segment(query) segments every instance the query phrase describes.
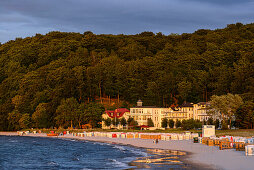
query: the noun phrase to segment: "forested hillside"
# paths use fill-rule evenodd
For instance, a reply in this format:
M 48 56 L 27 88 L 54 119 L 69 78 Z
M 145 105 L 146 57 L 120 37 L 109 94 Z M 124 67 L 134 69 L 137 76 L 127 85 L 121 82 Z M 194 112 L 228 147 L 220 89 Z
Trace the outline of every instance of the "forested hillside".
M 80 104 L 85 104 L 101 97 L 117 98 L 130 104 L 134 104 L 138 99 L 142 99 L 145 105 L 169 106 L 186 101 L 192 102 L 207 101 L 213 94 L 220 95 L 228 93 L 239 94 L 246 100 L 253 100 L 254 92 L 254 24 L 245 25 L 238 23 L 229 25 L 225 29 L 211 30 L 199 30 L 191 34 L 173 35 L 166 36 L 160 33 L 145 32 L 135 35 L 96 35 L 91 32 L 79 33 L 73 33 L 51 32 L 45 35 L 38 34 L 33 37 L 21 38 L 0 45 L 0 130 L 10 130 L 15 129 L 15 122 L 10 123 L 10 112 L 13 118 L 24 115 L 31 117 L 42 106 L 46 110 L 48 126 L 56 126 L 57 109 L 63 99 L 74 98 Z M 88 123 L 89 120 L 82 120 L 82 123 Z

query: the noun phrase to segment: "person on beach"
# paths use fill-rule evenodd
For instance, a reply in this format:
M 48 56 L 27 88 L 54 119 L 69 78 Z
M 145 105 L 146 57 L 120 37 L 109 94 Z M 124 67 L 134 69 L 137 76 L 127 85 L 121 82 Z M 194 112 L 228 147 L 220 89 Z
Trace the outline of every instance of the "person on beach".
M 156 138 L 155 143 L 158 144 L 158 139 L 157 140 Z

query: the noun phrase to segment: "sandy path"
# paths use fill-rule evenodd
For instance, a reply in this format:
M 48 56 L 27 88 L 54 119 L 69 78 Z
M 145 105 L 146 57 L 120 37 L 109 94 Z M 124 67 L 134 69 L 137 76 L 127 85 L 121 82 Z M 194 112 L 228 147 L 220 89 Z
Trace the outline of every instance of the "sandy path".
M 212 146 L 209 146 L 197 143 L 193 143 L 192 140 L 186 141 L 188 140 L 178 141 L 161 141 L 160 140 L 158 144 L 154 144 L 152 140 L 147 139 L 130 139 L 98 137 L 78 137 L 70 135 L 63 136 L 59 136 L 58 138 L 70 138 L 84 140 L 89 140 L 91 141 L 116 143 L 126 145 L 131 145 L 136 147 L 151 148 L 165 149 L 174 150 L 179 150 L 189 152 L 193 154 L 186 159 L 195 164 L 202 164 L 203 168 L 205 164 L 208 167 L 212 167 L 216 169 L 239 170 L 254 170 L 254 156 L 245 156 L 245 153 L 243 151 L 227 150 L 220 150 L 216 147 Z M 0 135 L 17 135 L 17 132 L 0 132 Z M 30 134 L 25 136 L 42 137 L 47 137 L 46 134 Z

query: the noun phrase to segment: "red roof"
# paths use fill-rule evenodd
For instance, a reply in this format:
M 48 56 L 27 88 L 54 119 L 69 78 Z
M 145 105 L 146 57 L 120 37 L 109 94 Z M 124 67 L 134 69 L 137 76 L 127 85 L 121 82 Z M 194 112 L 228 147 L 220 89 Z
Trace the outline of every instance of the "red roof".
M 124 108 L 117 108 L 119 109 L 115 109 L 115 111 L 106 110 L 105 113 L 107 113 L 110 118 L 116 118 L 114 117 L 118 118 L 121 118 L 124 114 L 126 112 L 130 112 L 128 109 Z M 112 114 L 113 112 L 113 116 Z
M 149 126 L 143 125 L 142 125 L 139 127 L 145 128 L 149 128 Z
M 146 125 L 142 125 L 139 127 L 144 128 L 148 128 L 150 127 Z

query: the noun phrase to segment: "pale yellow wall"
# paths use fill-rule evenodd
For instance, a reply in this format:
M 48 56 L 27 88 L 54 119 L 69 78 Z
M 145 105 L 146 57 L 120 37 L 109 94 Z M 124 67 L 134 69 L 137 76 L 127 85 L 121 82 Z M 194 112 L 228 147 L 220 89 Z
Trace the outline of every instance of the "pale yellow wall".
M 129 117 L 133 117 L 135 121 L 137 121 L 139 126 L 140 125 L 147 125 L 147 118 L 151 118 L 156 128 L 161 128 L 161 123 L 163 118 L 172 119 L 175 121 L 180 119 L 180 121 L 189 119 L 194 118 L 192 119 L 203 121 L 204 117 L 207 121 L 209 117 L 205 110 L 199 110 L 206 107 L 205 105 L 200 105 L 194 104 L 193 107 L 183 107 L 178 109 L 180 110 L 176 111 L 175 111 L 170 108 L 130 108 L 130 112 L 126 112 L 123 117 L 124 117 L 127 121 Z M 103 114 L 103 118 L 108 118 L 108 114 Z M 104 122 L 102 122 L 102 127 L 105 127 Z

